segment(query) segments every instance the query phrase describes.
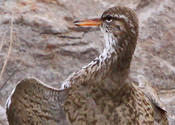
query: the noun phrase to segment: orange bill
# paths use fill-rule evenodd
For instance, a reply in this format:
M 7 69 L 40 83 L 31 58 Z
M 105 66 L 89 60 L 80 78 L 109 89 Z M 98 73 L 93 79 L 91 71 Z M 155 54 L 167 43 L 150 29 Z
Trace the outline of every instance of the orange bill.
M 89 19 L 81 21 L 76 21 L 73 23 L 77 26 L 97 26 L 101 25 L 102 21 L 100 20 L 102 19 L 96 18 L 92 19 Z

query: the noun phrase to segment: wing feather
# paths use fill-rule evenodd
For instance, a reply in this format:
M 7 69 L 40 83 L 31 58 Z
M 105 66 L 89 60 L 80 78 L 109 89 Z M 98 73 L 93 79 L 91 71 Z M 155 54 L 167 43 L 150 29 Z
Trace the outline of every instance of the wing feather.
M 61 90 L 55 89 L 49 86 L 48 86 L 37 79 L 35 78 L 28 78 L 19 82 L 8 99 L 6 103 L 6 112 L 8 120 L 10 125 L 69 125 L 69 124 L 66 119 L 64 110 L 63 109 L 63 105 L 66 99 L 68 89 L 66 90 Z

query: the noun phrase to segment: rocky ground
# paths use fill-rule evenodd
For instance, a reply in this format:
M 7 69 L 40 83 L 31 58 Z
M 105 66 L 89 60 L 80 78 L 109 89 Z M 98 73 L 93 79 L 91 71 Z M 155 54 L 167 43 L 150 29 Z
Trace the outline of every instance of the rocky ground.
M 175 0 L 114 0 L 107 1 L 103 0 L 72 0 L 71 2 L 66 0 L 31 0 L 27 2 L 26 0 L 1 0 L 0 4 L 0 71 L 1 71 L 8 54 L 11 38 L 13 39 L 12 49 L 5 69 L 0 80 L 0 125 L 4 125 L 7 124 L 5 117 L 5 104 L 6 100 L 17 83 L 20 80 L 26 77 L 36 77 L 42 81 L 54 87 L 59 88 L 61 83 L 72 73 L 88 63 L 101 53 L 104 46 L 103 34 L 100 32 L 99 28 L 80 28 L 74 27 L 73 22 L 78 19 L 83 19 L 93 17 L 98 17 L 108 8 L 117 5 L 123 5 L 131 8 L 135 10 L 139 18 L 140 24 L 140 33 L 137 46 L 131 68 L 131 76 L 143 75 L 150 81 L 157 90 L 163 102 L 171 112 L 175 114 L 175 14 Z M 13 37 L 10 37 L 10 29 L 13 28 Z M 12 18 L 13 16 L 13 26 L 11 24 Z M 174 121 L 170 120 L 172 125 Z

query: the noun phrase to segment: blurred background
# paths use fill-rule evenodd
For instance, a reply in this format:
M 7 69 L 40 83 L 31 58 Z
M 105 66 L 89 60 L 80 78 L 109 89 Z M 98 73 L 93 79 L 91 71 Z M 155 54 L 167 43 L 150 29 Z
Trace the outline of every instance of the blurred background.
M 131 75 L 133 76 L 142 75 L 151 82 L 156 89 L 162 101 L 170 112 L 175 113 L 175 0 L 0 0 L 0 125 L 7 125 L 5 113 L 5 104 L 6 100 L 17 83 L 21 80 L 27 77 L 36 77 L 47 84 L 57 88 L 59 88 L 62 82 L 73 72 L 80 69 L 83 66 L 87 64 L 100 54 L 104 47 L 103 33 L 101 33 L 99 28 L 86 28 L 74 27 L 73 23 L 75 20 L 79 20 L 87 18 L 100 17 L 103 12 L 110 7 L 121 5 L 131 8 L 136 12 L 139 18 L 140 32 L 137 46 L 132 63 L 131 70 Z M 174 125 L 174 121 L 170 120 L 171 124 Z

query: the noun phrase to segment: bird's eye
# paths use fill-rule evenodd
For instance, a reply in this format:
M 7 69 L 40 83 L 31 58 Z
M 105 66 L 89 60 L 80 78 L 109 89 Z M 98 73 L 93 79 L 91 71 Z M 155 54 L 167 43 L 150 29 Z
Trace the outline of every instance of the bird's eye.
M 106 17 L 106 22 L 108 22 L 108 23 L 112 21 L 112 16 L 108 15 Z

